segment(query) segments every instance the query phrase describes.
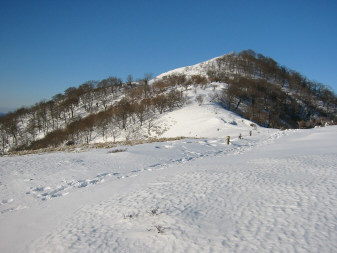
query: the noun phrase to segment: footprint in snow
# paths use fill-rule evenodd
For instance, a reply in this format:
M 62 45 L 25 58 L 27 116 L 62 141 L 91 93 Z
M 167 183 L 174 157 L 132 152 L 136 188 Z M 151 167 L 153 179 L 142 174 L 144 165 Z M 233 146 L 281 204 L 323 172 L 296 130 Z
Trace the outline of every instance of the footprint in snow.
M 0 206 L 3 205 L 8 204 L 14 201 L 14 199 L 6 199 L 8 200 L 3 200 L 0 202 Z
M 103 177 L 111 175 L 110 173 L 103 173 L 96 176 L 97 177 Z
M 42 187 L 37 187 L 32 191 L 40 192 L 45 190 L 45 188 L 41 186 Z

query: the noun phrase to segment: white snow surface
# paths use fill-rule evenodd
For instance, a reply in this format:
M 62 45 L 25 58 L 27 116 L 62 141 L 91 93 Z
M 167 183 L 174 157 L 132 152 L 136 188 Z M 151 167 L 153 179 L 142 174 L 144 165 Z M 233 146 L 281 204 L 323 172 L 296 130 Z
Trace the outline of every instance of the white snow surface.
M 150 81 L 152 82 L 165 76 L 177 74 L 183 74 L 187 76 L 188 77 L 189 76 L 196 75 L 207 76 L 207 71 L 212 69 L 213 70 L 216 66 L 217 68 L 216 61 L 217 59 L 222 57 L 225 55 L 221 55 L 223 56 L 216 57 L 203 62 L 199 63 L 189 66 L 182 67 L 171 70 L 167 72 L 165 72 L 157 76 L 152 80 Z M 234 53 L 232 51 L 229 55 Z
M 249 131 L 253 129 L 252 124 L 256 125 L 248 120 L 244 119 L 232 112 L 225 110 L 219 106 L 216 106 L 212 104 L 207 104 L 200 106 L 194 103 L 193 105 L 187 106 L 168 113 L 161 117 L 158 124 L 167 129 L 160 137 L 173 137 L 180 136 L 198 138 L 202 137 L 213 138 L 218 138 L 229 136 L 233 136 L 237 137 L 240 133 L 248 135 Z
M 234 115 L 226 121 L 236 120 L 236 132 L 232 124 L 227 125 L 220 119 L 225 116 L 218 113 L 213 118 L 222 121 L 219 131 L 212 129 L 219 126 L 209 123 L 208 138 L 190 139 L 123 147 L 118 147 L 123 152 L 112 152 L 117 149 L 97 149 L 84 152 L 40 154 L 11 157 L 0 157 L 0 252 L 337 252 L 337 126 L 304 130 L 292 130 L 282 131 L 260 128 L 253 130 L 253 135 L 249 136 L 247 131 L 251 128 L 245 120 L 241 121 Z M 179 128 L 200 136 L 207 134 L 207 129 L 197 132 L 194 127 L 199 125 L 202 130 L 205 122 L 189 115 L 190 123 L 177 123 L 165 133 L 169 136 L 177 133 Z M 172 122 L 187 114 L 176 111 L 171 117 Z M 226 145 L 225 135 L 233 134 L 231 145 Z M 242 129 L 243 139 L 238 139 L 237 135 Z M 204 106 L 201 113 L 209 107 Z

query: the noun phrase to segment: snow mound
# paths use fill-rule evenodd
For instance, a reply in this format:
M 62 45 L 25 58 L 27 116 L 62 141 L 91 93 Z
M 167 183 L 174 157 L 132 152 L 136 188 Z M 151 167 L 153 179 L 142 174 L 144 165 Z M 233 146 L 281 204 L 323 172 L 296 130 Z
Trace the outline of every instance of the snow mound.
M 194 104 L 187 106 L 180 109 L 168 113 L 159 119 L 158 123 L 167 129 L 161 137 L 175 137 L 180 136 L 198 138 L 224 138 L 227 136 L 237 137 L 240 133 L 247 136 L 251 130 L 256 128 L 254 123 L 241 117 L 234 113 L 224 109 L 222 107 L 212 104 L 201 105 Z

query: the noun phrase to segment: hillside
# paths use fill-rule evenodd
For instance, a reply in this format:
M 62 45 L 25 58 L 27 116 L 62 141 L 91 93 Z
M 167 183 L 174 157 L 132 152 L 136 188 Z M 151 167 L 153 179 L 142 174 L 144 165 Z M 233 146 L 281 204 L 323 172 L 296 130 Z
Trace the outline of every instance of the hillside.
M 98 81 L 89 81 L 77 87 L 70 87 L 62 94 L 57 94 L 49 101 L 42 101 L 29 108 L 22 108 L 1 118 L 0 123 L 0 153 L 18 150 L 30 150 L 95 143 L 144 141 L 164 137 L 215 137 L 227 135 L 236 135 L 248 131 L 257 125 L 270 128 L 308 128 L 320 125 L 332 124 L 336 123 L 337 101 L 336 95 L 327 87 L 320 83 L 311 81 L 297 72 L 281 66 L 271 58 L 247 50 L 237 54 L 233 53 L 221 56 L 199 64 L 170 71 L 151 79 L 151 75 L 147 74 L 142 79 L 134 80 L 130 75 L 124 83 L 120 78 L 112 77 Z M 192 122 L 190 126 L 185 123 L 187 118 Z
M 219 95 L 217 101 L 222 103 L 225 108 L 229 110 L 234 111 L 244 117 L 254 121 L 263 126 L 281 128 L 305 128 L 323 124 L 327 121 L 336 121 L 337 106 L 337 98 L 333 91 L 323 84 L 318 82 L 309 80 L 299 73 L 280 65 L 270 57 L 266 57 L 251 50 L 246 50 L 237 54 L 233 53 L 219 57 L 191 66 L 176 69 L 159 75 L 155 80 L 159 80 L 181 79 L 190 80 L 190 82 L 202 84 L 207 83 L 224 83 L 228 86 Z

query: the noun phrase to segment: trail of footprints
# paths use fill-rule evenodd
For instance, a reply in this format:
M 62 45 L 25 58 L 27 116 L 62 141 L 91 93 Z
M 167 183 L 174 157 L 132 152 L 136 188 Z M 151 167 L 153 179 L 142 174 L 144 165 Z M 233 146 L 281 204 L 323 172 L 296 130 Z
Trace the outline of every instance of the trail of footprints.
M 183 153 L 181 158 L 175 159 L 171 159 L 165 162 L 157 163 L 150 165 L 146 168 L 133 170 L 123 175 L 120 172 L 104 173 L 97 175 L 93 178 L 67 181 L 63 181 L 59 186 L 53 188 L 49 186 L 40 186 L 33 188 L 25 193 L 28 195 L 32 195 L 41 200 L 48 200 L 67 195 L 72 190 L 78 188 L 83 188 L 102 183 L 108 178 L 115 177 L 116 179 L 120 179 L 137 176 L 140 172 L 162 169 L 173 164 L 181 164 L 201 158 L 208 157 L 212 157 L 222 155 L 236 155 L 244 153 L 253 148 L 251 147 L 267 144 L 278 138 L 288 133 L 284 132 L 278 132 L 261 141 L 256 141 L 244 139 L 239 143 L 236 142 L 231 145 L 227 146 L 224 140 L 219 139 L 215 140 L 199 140 L 193 141 L 191 140 L 183 141 L 182 144 Z M 175 143 L 170 144 L 166 144 L 155 146 L 156 149 L 171 149 L 175 148 Z M 195 144 L 205 146 L 205 148 L 202 153 L 197 152 L 193 150 Z
M 258 166 L 246 171 L 244 163 L 239 166 L 239 170 L 231 170 L 231 164 L 227 165 L 227 169 L 205 172 L 195 171 L 178 175 L 171 181 L 156 182 L 145 189 L 81 209 L 61 227 L 36 243 L 31 252 L 45 252 L 46 248 L 56 252 L 72 251 L 77 252 L 105 252 L 111 250 L 119 252 L 187 252 L 193 248 L 193 252 L 222 252 L 226 251 L 247 252 L 273 252 L 277 251 L 292 252 L 333 252 L 335 244 L 323 244 L 328 241 L 335 242 L 335 212 L 327 207 L 334 207 L 336 202 L 335 190 L 330 188 L 334 186 L 333 165 L 328 162 L 334 160 L 332 155 L 325 157 L 325 163 L 320 156 L 310 158 L 311 163 L 305 164 L 309 157 L 304 156 L 290 157 L 286 159 L 259 159 L 250 161 Z M 309 176 L 297 178 L 286 178 L 288 174 L 294 175 L 294 167 L 298 169 Z M 317 164 L 323 164 L 325 170 L 317 169 Z M 208 228 L 207 224 L 225 224 Z M 267 176 L 271 170 L 275 176 Z M 205 247 L 200 247 L 194 243 L 196 242 Z M 317 171 L 318 175 L 309 175 Z M 138 236 L 145 240 L 137 240 Z M 242 176 L 242 170 L 247 176 Z M 331 228 L 324 225 L 331 224 Z
M 120 179 L 138 176 L 141 172 L 163 169 L 174 164 L 183 164 L 197 159 L 201 159 L 207 157 L 213 157 L 221 155 L 237 155 L 248 151 L 255 146 L 259 146 L 273 142 L 276 139 L 289 134 L 288 130 L 281 132 L 277 132 L 264 139 L 257 141 L 245 139 L 238 141 L 240 142 L 235 141 L 230 145 L 226 145 L 224 140 L 219 139 L 215 140 L 184 140 L 178 143 L 179 147 L 175 142 L 168 144 L 167 143 L 160 145 L 154 147 L 158 149 L 168 149 L 181 148 L 183 152 L 181 158 L 170 159 L 159 163 L 155 163 L 145 168 L 133 170 L 129 172 L 121 174 L 120 172 L 109 172 L 98 174 L 94 178 L 63 181 L 55 187 L 41 185 L 32 187 L 29 191 L 25 192 L 26 195 L 31 195 L 38 199 L 45 201 L 64 196 L 77 189 L 88 187 L 102 183 L 108 179 Z M 27 206 L 16 206 L 13 198 L 0 200 L 0 214 L 27 208 Z M 200 152 L 200 146 L 204 146 L 202 152 Z M 24 181 L 33 181 L 33 179 L 27 179 Z
M 36 197 L 42 200 L 46 200 L 58 197 L 64 196 L 68 194 L 69 194 L 69 190 L 76 188 L 82 188 L 104 182 L 107 177 L 115 176 L 117 178 L 123 178 L 123 177 L 122 175 L 121 177 L 119 172 L 116 172 L 112 173 L 106 173 L 100 174 L 91 179 L 77 180 L 65 181 L 60 185 L 55 188 L 52 188 L 48 186 L 39 186 L 34 188 L 30 191 L 26 192 L 26 194 L 32 194 Z

